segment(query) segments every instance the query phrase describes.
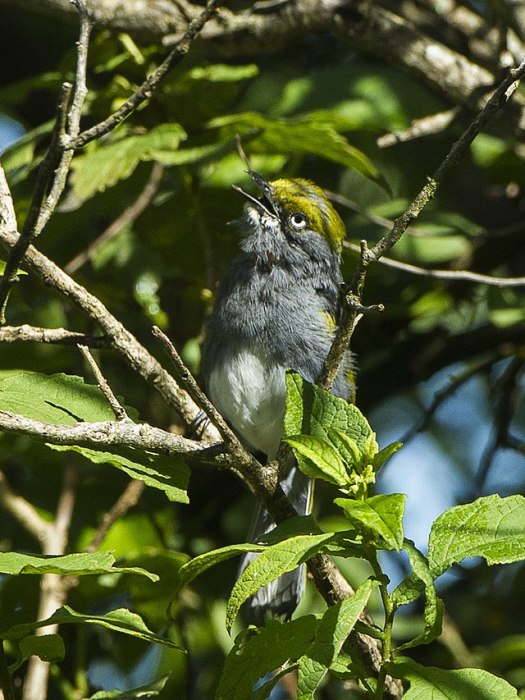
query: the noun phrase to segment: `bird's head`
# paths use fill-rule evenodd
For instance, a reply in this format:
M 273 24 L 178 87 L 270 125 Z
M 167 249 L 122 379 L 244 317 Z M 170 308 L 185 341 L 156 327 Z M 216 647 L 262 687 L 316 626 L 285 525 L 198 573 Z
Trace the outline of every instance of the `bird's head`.
M 251 170 L 247 172 L 260 190 L 260 197 L 255 197 L 238 187 L 235 187 L 248 201 L 244 223 L 248 230 L 243 246 L 245 251 L 257 255 L 266 255 L 269 263 L 294 260 L 304 256 L 316 260 L 340 255 L 345 234 L 344 223 L 320 187 L 305 179 L 281 179 L 270 182 Z

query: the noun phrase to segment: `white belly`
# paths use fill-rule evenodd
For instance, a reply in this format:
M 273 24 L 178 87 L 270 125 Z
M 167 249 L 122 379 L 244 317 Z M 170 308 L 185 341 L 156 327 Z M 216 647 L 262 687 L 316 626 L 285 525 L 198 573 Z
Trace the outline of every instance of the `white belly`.
M 282 436 L 285 401 L 285 367 L 278 365 L 270 365 L 262 360 L 262 356 L 257 349 L 240 351 L 231 357 L 228 362 L 216 368 L 211 374 L 208 384 L 210 398 L 221 413 L 230 423 L 249 447 L 263 452 L 271 458 L 275 456 Z

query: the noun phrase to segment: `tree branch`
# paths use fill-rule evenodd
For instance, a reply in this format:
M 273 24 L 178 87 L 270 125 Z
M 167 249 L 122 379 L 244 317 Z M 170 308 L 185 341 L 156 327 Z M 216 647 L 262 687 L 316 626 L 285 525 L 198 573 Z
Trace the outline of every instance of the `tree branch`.
M 0 410 L 0 429 L 17 434 L 23 434 L 58 445 L 83 445 L 99 449 L 114 446 L 125 446 L 160 454 L 177 455 L 197 460 L 209 461 L 223 452 L 223 443 L 197 442 L 152 426 L 148 424 L 123 421 L 108 421 L 81 423 L 71 426 L 51 424 L 26 418 L 20 415 Z
M 525 277 L 496 277 L 467 270 L 424 268 L 383 256 L 377 260 L 380 264 L 412 274 L 425 277 L 450 281 L 455 282 L 468 282 L 504 288 L 525 286 Z M 356 252 L 360 252 L 360 247 L 349 242 L 345 242 L 344 247 Z
M 92 539 L 84 551 L 91 552 L 96 551 L 101 545 L 112 526 L 132 508 L 137 504 L 145 488 L 144 482 L 137 480 L 131 480 L 128 484 L 118 499 L 113 506 L 104 516 Z
M 78 149 L 95 139 L 99 138 L 113 130 L 142 103 L 150 97 L 152 93 L 171 70 L 182 60 L 189 50 L 192 43 L 204 26 L 215 13 L 220 0 L 208 0 L 205 8 L 198 16 L 191 20 L 183 36 L 179 38 L 175 47 L 158 67 L 149 75 L 138 89 L 112 114 L 104 120 L 78 135 L 73 135 L 69 138 L 63 139 L 63 146 L 68 149 Z
M 39 279 L 59 292 L 79 308 L 101 328 L 107 340 L 108 346 L 114 350 L 141 376 L 163 396 L 167 403 L 175 409 L 187 424 L 191 424 L 198 414 L 199 409 L 190 397 L 181 389 L 173 378 L 158 362 L 117 319 L 113 317 L 101 301 L 72 279 L 57 266 L 31 245 L 25 253 L 24 263 Z M 5 228 L 0 225 L 0 242 L 8 249 L 14 245 L 20 235 Z M 204 438 L 217 441 L 218 436 L 217 432 L 210 424 Z
M 79 131 L 81 112 L 87 92 L 86 79 L 88 45 L 92 25 L 84 6 L 84 0 L 72 0 L 80 16 L 80 29 L 78 42 L 76 71 L 74 87 L 66 82 L 62 84 L 57 110 L 57 115 L 50 145 L 39 170 L 36 184 L 28 215 L 19 238 L 10 251 L 3 275 L 0 280 L 0 325 L 5 324 L 5 312 L 11 287 L 16 278 L 16 273 L 27 249 L 44 228 L 53 212 L 64 189 L 73 153 L 64 149 L 63 144 L 67 134 L 68 139 L 76 137 Z
M 120 31 L 150 38 L 159 38 L 169 33 L 179 31 L 186 26 L 189 20 L 202 10 L 202 6 L 192 4 L 186 0 L 176 0 L 176 2 L 166 2 L 166 0 L 148 0 L 146 13 L 144 7 L 144 0 L 86 0 L 86 4 L 93 22 L 101 26 L 108 27 L 116 31 Z M 75 21 L 75 11 L 69 0 L 24 0 L 24 5 L 28 10 L 50 15 L 69 21 Z M 19 0 L 2 0 L 3 4 L 19 5 Z
M 71 331 L 61 328 L 49 328 L 35 327 L 28 324 L 24 324 L 19 326 L 4 326 L 0 327 L 0 343 L 8 343 L 21 341 L 26 342 L 32 342 L 48 344 L 82 345 L 94 348 L 103 348 L 108 346 L 108 342 L 105 336 L 93 336 Z
M 364 54 L 393 62 L 429 86 L 455 105 L 467 105 L 472 111 L 480 107 L 479 100 L 495 82 L 495 73 L 501 66 L 493 61 L 492 71 L 471 60 L 457 50 L 437 40 L 400 13 L 391 12 L 392 3 L 387 0 L 293 0 L 259 8 L 255 3 L 248 10 L 237 12 L 223 9 L 220 15 L 208 23 L 199 37 L 199 45 L 215 55 L 222 55 L 230 58 L 275 53 L 310 34 L 334 33 L 345 42 L 349 42 Z M 90 14 L 97 24 L 151 39 L 163 39 L 165 44 L 180 41 L 181 29 L 190 17 L 196 17 L 196 6 L 184 0 L 178 0 L 176 4 L 164 3 L 160 0 L 150 0 L 145 17 L 142 3 L 136 0 L 90 0 L 89 5 Z M 68 0 L 26 0 L 25 5 L 28 9 L 71 14 Z M 522 131 L 525 127 L 525 112 L 521 106 L 516 113 L 516 127 Z M 440 17 L 437 11 L 433 10 L 434 16 L 442 28 L 441 34 L 447 36 L 448 17 Z M 17 5 L 18 0 L 2 0 Z

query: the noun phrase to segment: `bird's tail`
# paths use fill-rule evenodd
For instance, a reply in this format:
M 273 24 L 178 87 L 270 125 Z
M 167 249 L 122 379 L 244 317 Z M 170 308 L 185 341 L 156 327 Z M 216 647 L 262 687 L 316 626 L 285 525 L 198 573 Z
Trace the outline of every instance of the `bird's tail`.
M 247 600 L 243 607 L 249 623 L 259 625 L 263 624 L 268 617 L 281 617 L 285 619 L 289 619 L 299 602 L 304 592 L 306 580 L 306 569 L 304 564 L 295 570 L 285 573 L 257 591 L 255 595 Z M 313 492 L 313 481 L 301 472 L 294 463 L 285 479 L 281 480 L 281 486 L 299 515 L 305 515 L 311 513 Z M 268 512 L 259 505 L 252 522 L 249 533 L 249 542 L 257 542 L 264 535 L 274 528 L 275 524 Z M 258 555 L 250 552 L 242 558 L 238 573 L 239 577 L 245 569 Z

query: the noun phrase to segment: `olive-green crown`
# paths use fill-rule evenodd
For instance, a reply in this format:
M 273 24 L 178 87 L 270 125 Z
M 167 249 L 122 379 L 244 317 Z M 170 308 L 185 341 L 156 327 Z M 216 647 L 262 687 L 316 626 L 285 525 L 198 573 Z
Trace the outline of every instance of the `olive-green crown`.
M 271 198 L 274 204 L 278 204 L 289 215 L 299 212 L 304 214 L 308 218 L 309 224 L 308 228 L 320 234 L 326 238 L 334 252 L 340 253 L 346 233 L 345 225 L 335 209 L 326 197 L 322 189 L 309 180 L 303 179 L 279 179 L 269 183 L 272 190 Z

